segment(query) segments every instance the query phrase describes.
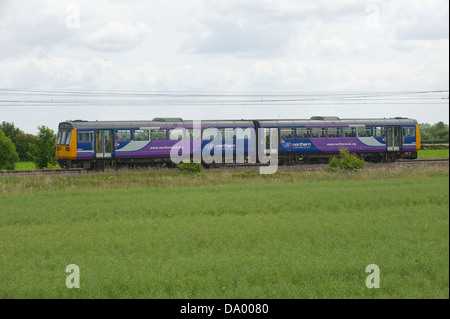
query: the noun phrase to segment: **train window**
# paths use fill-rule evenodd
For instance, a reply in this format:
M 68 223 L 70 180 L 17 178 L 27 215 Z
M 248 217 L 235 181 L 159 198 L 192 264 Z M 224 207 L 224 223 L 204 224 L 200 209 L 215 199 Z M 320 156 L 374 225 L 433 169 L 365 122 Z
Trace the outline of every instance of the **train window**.
M 61 143 L 63 131 L 59 131 L 58 133 L 57 140 L 57 144 L 60 145 L 61 145 Z
M 236 139 L 251 139 L 252 135 L 252 129 L 250 128 L 236 128 Z
M 235 135 L 235 132 L 233 128 L 226 128 L 225 131 L 225 140 L 233 140 Z
M 281 138 L 295 138 L 294 128 L 281 128 L 280 130 L 280 134 Z
M 233 140 L 234 138 L 234 129 L 232 128 L 221 128 L 220 130 L 219 128 L 221 138 L 224 139 L 229 140 Z
M 93 142 L 94 140 L 93 135 L 94 137 L 94 135 L 93 131 L 89 131 L 85 132 L 81 131 L 83 132 L 78 132 L 78 142 Z
M 184 129 L 171 129 L 173 130 L 169 130 L 169 140 L 175 141 L 178 140 L 182 140 L 184 136 Z
M 187 129 L 186 132 L 188 139 L 193 140 L 200 140 L 201 138 L 201 130 L 199 129 L 194 129 L 196 130 L 191 129 Z
M 72 132 L 70 131 L 68 131 L 66 137 L 64 144 L 67 145 L 71 144 L 70 143 L 71 136 Z
M 403 127 L 403 136 L 406 137 L 414 137 L 415 135 L 415 127 Z
M 66 135 L 67 135 L 67 131 L 61 131 L 60 133 L 60 137 L 59 144 L 62 145 L 65 143 Z
M 140 129 L 138 130 L 134 130 L 133 133 L 133 141 L 148 141 L 149 139 L 149 130 L 145 129 Z
M 356 137 L 356 127 L 344 127 L 343 130 L 343 136 L 346 137 Z
M 326 128 L 312 128 L 312 137 L 315 138 L 325 138 L 326 136 Z
M 328 137 L 331 138 L 337 138 L 341 137 L 341 129 L 338 127 L 329 127 L 328 130 Z
M 150 139 L 153 141 L 164 141 L 167 139 L 166 134 L 166 130 L 164 129 L 151 129 L 150 132 Z
M 361 126 L 359 127 L 358 128 L 358 137 L 371 137 L 372 135 L 371 128 L 369 127 Z
M 373 130 L 373 136 L 376 137 L 385 137 L 386 135 L 386 128 L 384 127 L 374 127 Z
M 296 130 L 297 138 L 310 138 L 310 128 L 306 128 L 304 127 L 302 128 L 297 128 Z
M 116 130 L 115 133 L 115 137 L 116 141 L 124 141 L 126 142 L 131 141 L 131 131 L 129 130 Z
M 203 140 L 210 140 L 219 139 L 219 133 L 220 133 L 218 129 L 214 128 L 208 128 L 203 131 Z

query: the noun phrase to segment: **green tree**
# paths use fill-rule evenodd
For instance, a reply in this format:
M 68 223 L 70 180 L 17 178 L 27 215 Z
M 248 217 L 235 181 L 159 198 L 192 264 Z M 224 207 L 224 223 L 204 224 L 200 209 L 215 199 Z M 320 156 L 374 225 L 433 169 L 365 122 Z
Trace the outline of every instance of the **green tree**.
M 20 134 L 20 129 L 16 128 L 14 124 L 15 123 L 11 123 L 3 121 L 0 126 L 0 130 L 2 130 L 8 138 L 10 138 L 13 143 L 14 143 L 16 136 Z
M 441 121 L 432 126 L 430 129 L 430 133 L 431 133 L 433 139 L 439 140 L 443 140 L 448 142 L 449 138 L 449 126 Z
M 38 168 L 41 169 L 49 167 L 53 167 L 57 165 L 56 151 L 55 146 L 56 140 L 56 136 L 53 130 L 45 126 L 38 126 L 39 132 L 37 136 L 37 140 L 35 144 L 31 145 L 31 151 L 29 155 L 33 160 Z
M 419 125 L 419 129 L 421 136 L 422 139 L 425 140 L 430 140 L 432 139 L 430 131 L 432 126 L 431 124 L 427 123 L 420 123 Z
M 2 129 L 1 131 L 0 129 L 0 169 L 4 169 L 11 170 L 15 168 L 15 163 L 19 161 L 19 157 L 16 151 L 15 147 L 10 138 L 6 136 Z
M 10 138 L 16 148 L 17 153 L 20 161 L 31 161 L 32 159 L 28 156 L 30 152 L 30 144 L 35 144 L 37 139 L 35 135 L 25 133 L 20 129 L 15 127 L 14 123 L 11 123 L 3 121 L 0 125 L 0 130 L 2 130 L 8 138 Z

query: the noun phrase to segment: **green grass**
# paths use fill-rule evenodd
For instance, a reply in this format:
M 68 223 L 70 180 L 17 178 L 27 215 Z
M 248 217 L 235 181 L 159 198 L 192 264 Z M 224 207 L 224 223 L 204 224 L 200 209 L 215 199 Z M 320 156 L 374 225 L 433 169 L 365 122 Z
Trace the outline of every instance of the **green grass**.
M 449 298 L 449 186 L 448 169 L 425 169 L 420 173 L 402 168 L 381 173 L 367 171 L 356 174 L 318 172 L 310 173 L 284 173 L 271 177 L 243 174 L 190 175 L 147 172 L 80 176 L 5 177 L 0 182 L 0 298 Z M 368 289 L 365 285 L 365 266 L 375 263 L 381 268 L 381 289 Z M 81 289 L 68 289 L 65 285 L 67 264 L 77 264 L 80 268 Z M 59 191 L 53 191 L 62 181 L 71 184 Z M 20 192 L 33 185 L 27 192 Z
M 18 170 L 28 170 L 37 169 L 36 164 L 33 162 L 17 162 L 15 165 L 15 169 Z
M 432 159 L 449 158 L 449 149 L 440 149 L 436 150 L 419 150 L 418 153 L 418 158 L 421 159 Z

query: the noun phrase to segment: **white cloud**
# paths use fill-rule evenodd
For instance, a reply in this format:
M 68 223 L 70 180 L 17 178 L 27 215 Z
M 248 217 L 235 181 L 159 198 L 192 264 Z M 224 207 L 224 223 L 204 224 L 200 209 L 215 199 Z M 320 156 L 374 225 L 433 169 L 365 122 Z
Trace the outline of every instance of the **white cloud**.
M 212 91 L 312 91 L 397 90 L 446 89 L 449 84 L 449 65 L 448 2 L 443 0 L 347 0 L 343 1 L 327 0 L 307 1 L 285 0 L 213 0 L 209 1 L 163 0 L 126 2 L 121 0 L 72 0 L 62 1 L 0 0 L 0 87 L 21 88 L 66 88 L 86 90 L 175 91 L 179 90 Z M 75 5 L 79 10 L 79 28 L 67 28 L 68 5 Z M 219 107 L 214 113 L 219 116 L 222 111 Z
M 150 32 L 150 28 L 144 23 L 133 24 L 133 23 L 111 22 L 106 25 L 87 35 L 86 41 L 85 42 L 88 48 L 92 50 L 118 52 L 128 50 L 142 43 Z

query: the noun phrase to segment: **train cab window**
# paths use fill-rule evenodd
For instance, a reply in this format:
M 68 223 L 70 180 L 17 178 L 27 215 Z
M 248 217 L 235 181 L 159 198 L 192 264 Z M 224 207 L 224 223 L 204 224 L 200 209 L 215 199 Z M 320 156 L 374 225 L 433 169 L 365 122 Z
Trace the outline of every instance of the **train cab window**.
M 93 142 L 94 140 L 94 132 L 92 131 L 88 131 L 86 132 L 78 132 L 78 142 Z
M 294 128 L 281 128 L 280 130 L 280 134 L 281 138 L 295 138 Z
M 329 127 L 327 130 L 327 134 L 329 138 L 337 138 L 341 137 L 341 128 L 337 127 Z
M 64 144 L 67 145 L 71 144 L 70 143 L 72 133 L 70 130 L 68 133 L 67 131 L 66 139 Z
M 150 137 L 151 141 L 164 141 L 167 139 L 166 134 L 166 130 L 164 129 L 151 129 L 150 132 Z
M 305 127 L 301 128 L 297 128 L 296 130 L 296 134 L 297 138 L 310 138 L 310 128 L 306 128 Z
M 71 136 L 72 132 L 70 131 L 65 130 L 61 130 L 58 135 L 57 144 L 60 145 L 69 145 L 70 143 Z
M 386 135 L 386 128 L 384 127 L 374 127 L 373 130 L 373 136 L 376 137 L 385 137 Z
M 184 136 L 184 129 L 173 129 L 169 130 L 169 140 L 175 141 L 178 140 L 182 140 Z
M 414 137 L 415 135 L 415 127 L 403 127 L 403 136 L 406 137 Z
M 343 137 L 356 137 L 356 127 L 344 127 L 343 130 Z
M 69 145 L 70 143 L 72 131 L 62 130 L 60 130 L 58 134 L 57 140 L 57 144 L 60 145 Z
M 60 145 L 62 144 L 63 136 L 66 132 L 67 131 L 59 131 L 58 134 L 57 140 L 57 144 Z
M 358 137 L 371 137 L 372 135 L 371 128 L 369 127 L 361 126 L 359 127 L 358 128 Z
M 140 129 L 138 130 L 134 130 L 133 133 L 133 141 L 148 141 L 149 139 L 149 130 L 145 129 Z
M 326 128 L 312 128 L 312 138 L 325 138 L 326 136 Z
M 116 130 L 115 133 L 115 137 L 116 141 L 120 141 L 127 142 L 131 141 L 131 131 L 129 130 Z

